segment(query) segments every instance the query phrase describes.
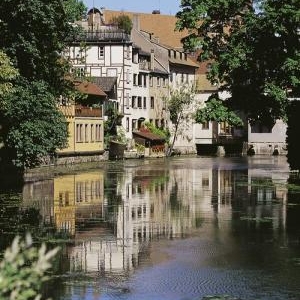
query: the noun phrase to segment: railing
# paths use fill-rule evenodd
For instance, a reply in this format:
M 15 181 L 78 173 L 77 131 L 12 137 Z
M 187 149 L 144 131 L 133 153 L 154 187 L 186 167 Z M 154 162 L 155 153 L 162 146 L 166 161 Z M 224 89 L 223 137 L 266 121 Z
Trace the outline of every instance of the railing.
M 65 117 L 74 117 L 75 115 L 75 106 L 73 105 L 60 105 L 58 106 L 60 111 L 62 112 Z
M 88 107 L 76 106 L 75 111 L 75 116 L 78 117 L 103 117 L 102 110 L 102 108 L 96 108 Z
M 139 62 L 139 68 L 142 70 L 150 70 L 150 62 L 146 61 L 142 61 L 144 62 Z
M 121 41 L 129 41 L 130 39 L 130 35 L 125 33 L 126 32 L 118 31 L 107 31 L 104 30 L 100 31 L 87 31 L 78 35 L 74 37 L 74 40 L 81 41 L 83 40 L 88 41 Z

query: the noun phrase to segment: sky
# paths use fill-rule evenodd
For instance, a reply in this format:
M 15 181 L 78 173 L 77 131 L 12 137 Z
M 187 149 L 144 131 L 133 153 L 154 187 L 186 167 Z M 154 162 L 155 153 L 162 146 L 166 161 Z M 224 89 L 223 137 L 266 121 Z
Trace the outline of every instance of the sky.
M 93 7 L 99 8 L 103 7 L 109 10 L 128 11 L 133 12 L 150 13 L 154 10 L 160 10 L 161 14 L 171 15 L 175 15 L 180 9 L 180 0 L 82 0 L 89 9 Z

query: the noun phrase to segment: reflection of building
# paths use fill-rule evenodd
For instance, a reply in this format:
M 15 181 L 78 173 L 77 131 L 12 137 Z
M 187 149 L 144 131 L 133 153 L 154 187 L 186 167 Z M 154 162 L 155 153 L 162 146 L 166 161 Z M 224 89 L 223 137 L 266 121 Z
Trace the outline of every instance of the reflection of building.
M 82 173 L 80 174 L 63 176 L 54 178 L 54 218 L 57 229 L 66 231 L 73 235 L 75 234 L 75 227 L 76 226 L 83 222 L 88 222 L 89 220 L 98 219 L 102 216 L 103 194 L 103 174 L 98 171 L 96 172 Z
M 30 182 L 25 183 L 23 190 L 23 202 L 24 206 L 37 208 L 42 218 L 43 223 L 55 226 L 58 231 L 62 231 L 75 236 L 75 229 L 83 224 L 87 224 L 96 221 L 102 220 L 102 213 L 104 190 L 104 182 L 103 173 L 100 169 L 96 171 L 84 173 L 60 176 L 50 180 Z
M 125 276 L 137 266 L 152 251 L 148 244 L 155 239 L 183 237 L 193 233 L 201 226 L 201 234 L 217 234 L 222 227 L 222 235 L 218 236 L 219 239 L 232 238 L 232 232 L 244 233 L 242 226 L 259 228 L 261 226 L 273 230 L 274 234 L 286 227 L 286 205 L 277 205 L 276 200 L 285 201 L 287 192 L 283 185 L 286 181 L 288 172 L 278 163 L 279 172 L 270 172 L 251 165 L 251 159 L 244 163 L 242 168 L 234 169 L 235 158 L 227 158 L 216 163 L 215 158 L 204 158 L 200 164 L 198 159 L 194 160 L 195 165 L 185 166 L 186 159 L 178 158 L 172 160 L 130 160 L 110 167 L 107 173 L 96 171 L 72 175 L 60 176 L 51 181 L 28 183 L 24 188 L 24 205 L 32 205 L 36 198 L 40 199 L 39 205 L 44 218 L 55 223 L 58 229 L 72 234 L 75 242 L 67 248 L 71 272 L 95 272 L 107 275 L 117 273 Z M 52 196 L 52 204 L 47 203 L 43 191 Z M 268 221 L 262 224 L 261 220 Z
M 42 181 L 28 182 L 24 184 L 22 193 L 23 197 L 23 205 L 26 207 L 33 207 L 38 209 L 40 215 L 44 223 L 48 225 L 53 223 L 54 213 L 53 204 L 53 200 L 54 196 L 53 195 L 54 191 L 53 180 L 46 180 Z

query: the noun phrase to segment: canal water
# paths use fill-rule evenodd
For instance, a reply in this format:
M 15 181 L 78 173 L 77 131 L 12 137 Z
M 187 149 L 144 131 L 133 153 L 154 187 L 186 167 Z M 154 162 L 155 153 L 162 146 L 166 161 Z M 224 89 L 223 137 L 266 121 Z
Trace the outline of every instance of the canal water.
M 29 231 L 36 241 L 44 241 L 51 247 L 58 245 L 61 249 L 53 267 L 54 275 L 45 288 L 45 294 L 53 299 L 66 300 L 106 300 L 110 299 L 133 300 L 196 300 L 205 299 L 209 296 L 227 296 L 236 299 L 300 299 L 300 187 L 292 182 L 286 158 L 278 156 L 230 157 L 181 157 L 162 159 L 142 160 L 129 160 L 105 163 L 85 170 L 58 171 L 52 176 L 40 176 L 26 182 L 20 191 L 1 193 L 0 198 L 0 243 L 2 250 L 9 244 L 14 236 Z

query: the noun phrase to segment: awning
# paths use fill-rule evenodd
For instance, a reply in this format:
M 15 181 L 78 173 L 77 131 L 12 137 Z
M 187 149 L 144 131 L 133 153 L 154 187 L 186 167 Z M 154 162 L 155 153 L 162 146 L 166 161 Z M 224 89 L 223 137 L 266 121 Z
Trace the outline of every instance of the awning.
M 106 97 L 107 95 L 99 86 L 94 83 L 87 81 L 74 81 L 75 88 L 82 93 L 90 95 Z
M 133 137 L 136 136 L 147 140 L 154 141 L 159 141 L 164 142 L 165 140 L 166 139 L 162 137 L 151 132 L 141 131 L 134 131 L 133 133 L 132 131 Z

